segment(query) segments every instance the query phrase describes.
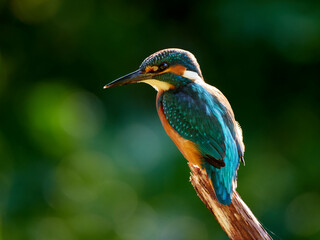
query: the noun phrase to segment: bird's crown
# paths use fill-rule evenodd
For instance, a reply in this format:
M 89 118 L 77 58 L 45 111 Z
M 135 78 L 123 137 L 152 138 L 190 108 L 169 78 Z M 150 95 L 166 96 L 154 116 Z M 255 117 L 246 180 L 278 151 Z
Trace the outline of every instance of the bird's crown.
M 170 67 L 179 66 L 185 67 L 186 70 L 196 72 L 201 78 L 202 76 L 201 71 L 198 63 L 196 59 L 193 54 L 187 51 L 180 49 L 174 48 L 171 48 L 167 49 L 161 50 L 151 55 L 144 60 L 140 66 L 140 69 L 143 69 L 148 72 L 151 71 L 156 72 L 160 72 L 165 70 Z

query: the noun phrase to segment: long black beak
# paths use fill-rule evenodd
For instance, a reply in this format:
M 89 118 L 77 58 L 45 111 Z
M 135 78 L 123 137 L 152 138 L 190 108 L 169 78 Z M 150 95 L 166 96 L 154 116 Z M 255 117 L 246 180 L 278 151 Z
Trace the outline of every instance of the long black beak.
M 113 81 L 104 86 L 104 89 L 114 87 L 120 86 L 124 85 L 138 82 L 152 78 L 152 74 L 143 72 L 140 69 L 128 74 Z

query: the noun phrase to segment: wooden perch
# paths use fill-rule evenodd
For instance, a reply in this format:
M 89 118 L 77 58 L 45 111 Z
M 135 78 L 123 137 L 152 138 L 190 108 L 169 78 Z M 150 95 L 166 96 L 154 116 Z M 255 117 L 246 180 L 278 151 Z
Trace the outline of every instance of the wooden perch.
M 271 240 L 272 238 L 270 236 L 258 221 L 246 204 L 243 201 L 237 192 L 234 189 L 233 194 L 232 203 L 229 205 L 224 205 L 219 203 L 216 197 L 214 190 L 210 181 L 205 171 L 194 165 L 190 164 L 189 165 L 192 173 L 190 178 L 191 182 L 199 197 L 215 217 L 219 223 L 230 239 L 235 240 L 266 239 Z

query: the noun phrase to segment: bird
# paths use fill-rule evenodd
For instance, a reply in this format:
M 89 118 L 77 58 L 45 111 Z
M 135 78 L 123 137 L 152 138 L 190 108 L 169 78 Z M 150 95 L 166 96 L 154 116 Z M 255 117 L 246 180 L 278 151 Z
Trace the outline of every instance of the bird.
M 145 59 L 137 70 L 113 81 L 104 86 L 105 89 L 134 83 L 146 83 L 150 85 L 157 91 L 156 104 L 157 111 L 162 124 L 166 132 L 178 148 L 184 157 L 192 164 L 206 171 L 207 175 L 211 181 L 218 201 L 224 205 L 230 205 L 232 201 L 233 190 L 237 188 L 237 172 L 241 161 L 244 165 L 244 145 L 243 141 L 242 130 L 236 120 L 232 109 L 226 97 L 215 87 L 210 85 L 205 82 L 199 65 L 194 55 L 190 52 L 185 50 L 174 48 L 168 48 L 154 53 Z

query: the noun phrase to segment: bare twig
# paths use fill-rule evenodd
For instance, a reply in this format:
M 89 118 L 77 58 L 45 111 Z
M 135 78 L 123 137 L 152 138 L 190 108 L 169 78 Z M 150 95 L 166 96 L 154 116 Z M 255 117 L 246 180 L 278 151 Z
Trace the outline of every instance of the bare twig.
M 189 163 L 189 166 L 192 172 L 190 178 L 191 182 L 197 193 L 199 197 L 215 217 L 219 223 L 230 239 L 235 240 L 239 240 L 246 239 L 244 240 L 257 239 L 265 239 L 270 240 L 272 239 L 256 218 L 248 207 L 243 201 L 237 192 L 234 190 L 233 194 L 232 203 L 229 205 L 224 205 L 219 203 L 216 197 L 214 190 L 210 181 L 207 176 L 206 172 L 202 170 L 198 167 Z

